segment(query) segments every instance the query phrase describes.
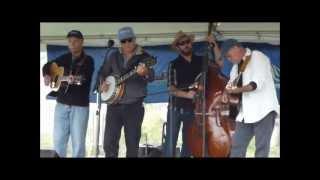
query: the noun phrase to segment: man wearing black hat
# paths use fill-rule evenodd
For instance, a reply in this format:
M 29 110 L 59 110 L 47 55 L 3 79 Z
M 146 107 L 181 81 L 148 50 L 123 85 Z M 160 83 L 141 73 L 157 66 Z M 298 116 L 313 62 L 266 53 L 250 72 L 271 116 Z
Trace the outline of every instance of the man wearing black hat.
M 67 34 L 69 52 L 60 56 L 44 65 L 43 69 L 43 73 L 45 81 L 45 85 L 49 85 L 50 81 L 50 68 L 53 62 L 59 66 L 64 68 L 64 75 L 69 77 L 68 83 L 62 84 L 57 93 L 57 103 L 55 108 L 54 121 L 54 150 L 58 153 L 59 157 L 66 157 L 66 152 L 69 136 L 71 136 L 72 146 L 72 157 L 85 157 L 85 142 L 89 112 L 89 94 L 92 74 L 94 70 L 94 62 L 92 57 L 85 54 L 83 47 L 83 36 L 81 32 L 76 30 L 72 30 Z M 76 76 L 80 76 L 81 80 L 80 85 L 73 83 Z
M 136 43 L 136 37 L 131 27 L 123 27 L 118 32 L 118 38 L 122 46 L 118 50 L 111 53 L 101 70 L 100 79 L 103 80 L 111 74 L 121 76 L 132 70 L 133 68 L 137 67 L 137 74 L 131 77 L 124 82 L 125 84 L 124 94 L 121 99 L 117 104 L 112 104 L 108 105 L 107 111 L 104 141 L 104 148 L 106 157 L 117 157 L 119 149 L 119 141 L 122 127 L 124 127 L 125 139 L 127 149 L 126 156 L 129 157 L 137 157 L 138 153 L 140 137 L 141 137 L 141 129 L 144 113 L 143 101 L 147 94 L 147 83 L 148 83 L 154 80 L 154 70 L 145 66 L 144 64 L 140 64 L 142 60 L 150 56 L 143 48 Z M 99 88 L 100 91 L 107 91 L 109 87 L 107 83 L 103 81 Z
M 271 64 L 269 58 L 261 52 L 257 50 L 251 50 L 248 48 L 244 48 L 243 45 L 236 40 L 232 39 L 226 41 L 222 44 L 221 51 L 221 56 L 227 58 L 230 62 L 234 64 L 230 73 L 230 80 L 226 88 L 224 95 L 224 97 L 228 97 L 227 94 L 239 96 L 239 104 L 238 108 L 239 112 L 236 118 L 236 128 L 235 133 L 232 138 L 233 139 L 231 153 L 230 157 L 245 157 L 248 145 L 253 136 L 255 136 L 255 144 L 256 146 L 255 157 L 269 157 L 270 141 L 274 125 L 275 118 L 279 112 L 279 106 L 272 74 Z M 232 82 L 239 76 L 240 77 L 237 84 L 234 86 Z

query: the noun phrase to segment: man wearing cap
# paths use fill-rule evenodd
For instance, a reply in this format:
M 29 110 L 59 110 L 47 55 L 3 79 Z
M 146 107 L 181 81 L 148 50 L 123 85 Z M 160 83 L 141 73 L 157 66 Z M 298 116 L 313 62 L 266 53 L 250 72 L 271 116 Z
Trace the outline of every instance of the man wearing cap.
M 124 27 L 118 30 L 118 36 L 121 46 L 118 50 L 112 52 L 101 70 L 100 78 L 104 80 L 104 79 L 111 74 L 121 76 L 133 69 L 137 66 L 137 74 L 131 77 L 125 81 L 125 87 L 124 94 L 119 103 L 108 105 L 107 111 L 104 141 L 104 148 L 106 157 L 117 157 L 119 149 L 119 138 L 120 140 L 122 126 L 124 126 L 125 139 L 127 152 L 126 153 L 126 157 L 137 157 L 138 153 L 140 137 L 141 137 L 141 127 L 144 115 L 143 101 L 147 94 L 147 83 L 148 83 L 154 80 L 154 70 L 145 66 L 144 64 L 138 64 L 144 59 L 150 56 L 143 48 L 136 43 L 136 37 L 131 27 Z M 109 87 L 105 80 L 99 87 L 99 91 L 107 91 Z
M 244 48 L 242 44 L 233 39 L 229 39 L 222 44 L 221 51 L 221 56 L 228 59 L 232 63 L 234 64 L 230 73 L 230 80 L 226 88 L 224 95 L 225 97 L 229 94 L 238 95 L 240 100 L 239 107 L 238 108 L 239 112 L 236 117 L 236 129 L 233 138 L 231 153 L 230 157 L 245 157 L 248 145 L 253 136 L 255 136 L 255 147 L 256 145 L 255 157 L 268 157 L 270 146 L 270 141 L 276 116 L 279 112 L 275 86 L 272 76 L 270 60 L 265 54 L 257 50 L 251 50 L 248 48 Z M 231 86 L 231 82 L 237 77 L 241 67 L 245 60 L 249 61 L 241 75 L 236 87 Z
M 194 118 L 194 109 L 195 107 L 192 99 L 193 99 L 196 94 L 195 90 L 189 90 L 188 87 L 194 83 L 195 79 L 202 71 L 203 61 L 203 57 L 195 55 L 192 51 L 192 44 L 194 40 L 194 35 L 189 34 L 179 31 L 176 36 L 172 44 L 172 48 L 173 48 L 179 53 L 178 57 L 170 62 L 168 70 L 169 75 L 170 79 L 168 79 L 168 86 L 170 93 L 173 97 L 172 102 L 168 102 L 174 106 L 173 115 L 173 119 L 170 118 L 170 110 L 168 106 L 167 120 L 166 133 L 166 137 L 163 152 L 165 157 L 174 157 L 175 153 L 176 145 L 181 124 L 181 122 L 183 123 L 182 134 L 182 144 L 181 157 L 190 157 L 191 154 L 186 142 L 187 140 L 187 130 L 189 126 Z M 217 61 L 219 58 L 220 52 L 221 51 L 217 50 L 217 46 L 214 47 L 215 54 Z M 211 42 L 215 44 L 212 37 Z M 218 61 L 218 64 L 221 65 L 221 61 Z M 172 133 L 170 130 L 172 127 Z
M 44 65 L 43 70 L 45 85 L 48 85 L 51 80 L 49 75 L 52 63 L 56 63 L 60 67 L 64 67 L 64 75 L 69 77 L 69 85 L 62 84 L 57 93 L 57 102 L 54 115 L 54 150 L 58 153 L 59 157 L 66 157 L 66 153 L 69 136 L 71 136 L 72 146 L 72 157 L 85 157 L 85 142 L 89 112 L 89 94 L 92 74 L 94 70 L 94 62 L 92 57 L 84 53 L 83 46 L 83 36 L 81 32 L 76 30 L 72 30 L 67 34 L 69 52 L 60 56 Z M 81 84 L 72 84 L 75 76 L 81 76 Z

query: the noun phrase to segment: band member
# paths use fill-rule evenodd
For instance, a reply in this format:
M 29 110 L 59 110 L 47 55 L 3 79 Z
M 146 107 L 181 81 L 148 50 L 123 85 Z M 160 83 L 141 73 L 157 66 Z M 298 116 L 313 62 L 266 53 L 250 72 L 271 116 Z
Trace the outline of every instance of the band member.
M 172 102 L 168 102 L 174 106 L 172 118 L 171 120 L 170 115 L 170 108 L 168 108 L 168 112 L 167 117 L 168 122 L 166 128 L 166 137 L 164 147 L 164 157 L 175 157 L 174 151 L 175 152 L 178 136 L 180 128 L 181 122 L 183 123 L 182 134 L 182 144 L 181 157 L 189 157 L 191 154 L 186 142 L 187 138 L 187 130 L 191 123 L 194 118 L 194 109 L 195 107 L 192 99 L 193 99 L 196 94 L 195 90 L 189 90 L 188 87 L 194 83 L 195 79 L 202 71 L 203 57 L 195 55 L 192 51 L 192 44 L 194 40 L 194 35 L 189 35 L 181 31 L 179 31 L 176 35 L 175 39 L 172 44 L 173 48 L 178 51 L 179 55 L 177 58 L 170 62 L 168 71 L 170 79 L 168 79 L 168 85 L 170 93 L 173 97 Z M 222 65 L 222 60 L 219 61 L 217 57 L 221 55 L 217 45 L 215 47 L 215 41 L 212 41 L 215 54 L 217 61 L 220 66 Z M 170 130 L 172 127 L 172 133 Z
M 138 153 L 140 137 L 141 137 L 141 127 L 144 115 L 144 111 L 143 102 L 144 98 L 147 94 L 147 83 L 154 80 L 154 70 L 145 66 L 140 61 L 150 56 L 143 48 L 136 43 L 136 37 L 131 27 L 123 27 L 118 32 L 118 38 L 122 46 L 118 50 L 111 53 L 107 62 L 103 65 L 100 77 L 103 80 L 111 74 L 121 76 L 133 69 L 135 67 L 137 67 L 137 74 L 131 77 L 125 81 L 125 87 L 124 94 L 120 101 L 116 104 L 108 105 L 107 111 L 104 141 L 104 149 L 106 157 L 117 157 L 119 149 L 119 142 L 122 126 L 124 126 L 125 139 L 127 151 L 126 154 L 127 157 L 137 157 Z M 99 88 L 102 91 L 108 91 L 109 86 L 104 80 Z
M 239 107 L 239 112 L 236 117 L 236 128 L 232 144 L 231 157 L 245 157 L 248 144 L 254 135 L 255 137 L 255 147 L 256 145 L 255 157 L 268 157 L 270 146 L 270 141 L 276 116 L 279 112 L 275 86 L 272 76 L 272 71 L 269 58 L 261 52 L 257 50 L 251 50 L 248 48 L 244 48 L 243 45 L 236 40 L 231 39 L 223 42 L 221 49 L 221 56 L 227 58 L 230 62 L 234 64 L 230 73 L 230 80 L 226 88 L 224 96 L 231 95 L 238 95 L 240 100 Z M 248 63 L 239 79 L 237 86 L 232 86 L 231 83 L 237 76 L 240 70 L 240 68 L 244 63 Z
M 45 85 L 49 85 L 50 81 L 51 81 L 50 70 L 52 63 L 56 63 L 60 67 L 64 67 L 64 75 L 69 76 L 69 85 L 62 84 L 57 93 L 57 102 L 54 115 L 54 149 L 60 157 L 66 157 L 66 151 L 69 137 L 71 134 L 72 148 L 72 157 L 85 157 L 85 142 L 89 112 L 89 95 L 91 79 L 94 69 L 94 63 L 93 58 L 84 52 L 83 47 L 84 38 L 81 32 L 76 30 L 72 30 L 67 34 L 69 52 L 60 56 L 44 65 L 43 69 L 43 73 L 45 81 Z M 76 76 L 80 76 L 82 80 L 80 85 L 72 84 Z

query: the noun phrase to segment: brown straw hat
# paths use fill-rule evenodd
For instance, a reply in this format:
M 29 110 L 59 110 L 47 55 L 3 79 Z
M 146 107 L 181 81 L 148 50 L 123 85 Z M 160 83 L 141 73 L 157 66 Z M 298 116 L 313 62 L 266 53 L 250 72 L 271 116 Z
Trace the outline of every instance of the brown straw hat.
M 171 46 L 172 46 L 173 49 L 176 49 L 178 42 L 184 38 L 190 39 L 192 43 L 194 41 L 195 35 L 193 34 L 187 34 L 180 30 L 176 35 L 174 41 L 173 41 Z

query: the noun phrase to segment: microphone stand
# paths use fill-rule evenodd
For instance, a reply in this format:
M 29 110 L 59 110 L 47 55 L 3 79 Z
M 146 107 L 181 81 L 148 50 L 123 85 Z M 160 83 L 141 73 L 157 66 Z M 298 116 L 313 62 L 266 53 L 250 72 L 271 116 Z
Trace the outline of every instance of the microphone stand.
M 169 156 L 174 156 L 173 143 L 173 131 L 174 109 L 174 100 L 173 96 L 169 91 L 169 120 L 168 124 L 169 128 L 169 135 L 170 135 L 168 139 L 169 141 L 168 146 L 169 152 Z M 169 69 L 169 73 L 168 77 L 169 81 L 169 89 L 171 85 L 176 85 L 176 72 L 174 69 L 174 82 L 172 82 L 172 75 L 171 75 L 173 68 L 172 70 L 172 65 L 170 62 Z
M 96 157 L 99 157 L 99 143 L 100 127 L 100 120 L 101 104 L 101 92 L 99 91 L 98 90 L 96 102 L 98 103 L 96 114 L 97 120 L 97 127 L 96 142 Z
M 98 89 L 99 85 L 101 84 L 101 80 L 100 76 L 103 66 L 105 62 L 104 62 L 102 66 L 100 68 L 98 72 L 97 77 L 96 83 L 94 87 L 95 87 L 95 91 L 97 92 L 96 101 L 97 105 L 98 104 L 96 112 L 97 122 L 97 128 L 95 144 L 96 144 L 96 152 L 95 156 L 98 157 L 99 155 L 99 143 L 100 127 L 100 123 L 101 105 L 101 93 Z M 111 49 L 114 44 L 114 42 L 113 40 L 109 40 L 108 43 L 106 55 L 105 60 L 107 59 Z

